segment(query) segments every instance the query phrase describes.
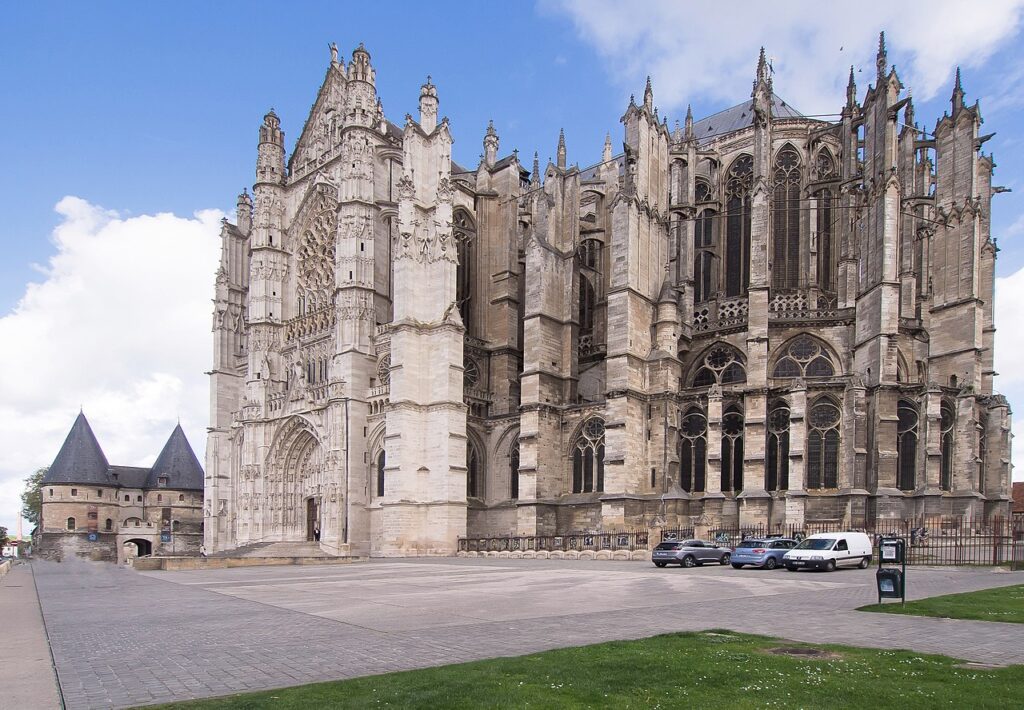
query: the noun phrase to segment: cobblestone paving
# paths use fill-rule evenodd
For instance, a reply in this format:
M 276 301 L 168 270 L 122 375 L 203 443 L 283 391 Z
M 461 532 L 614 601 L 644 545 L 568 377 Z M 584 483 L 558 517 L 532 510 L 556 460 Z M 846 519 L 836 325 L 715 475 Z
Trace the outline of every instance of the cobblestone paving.
M 717 567 L 656 569 L 646 562 L 433 559 L 371 562 L 341 566 L 268 567 L 202 571 L 140 573 L 99 563 L 34 563 L 38 588 L 65 701 L 69 710 L 127 706 L 225 694 L 525 653 L 617 639 L 641 638 L 663 632 L 717 628 L 779 636 L 795 640 L 918 650 L 987 663 L 1024 663 L 1020 625 L 869 614 L 852 609 L 875 601 L 874 570 L 843 570 L 830 574 L 774 572 Z M 908 573 L 908 596 L 915 598 L 1024 583 L 1024 573 L 998 573 L 987 570 L 912 569 Z

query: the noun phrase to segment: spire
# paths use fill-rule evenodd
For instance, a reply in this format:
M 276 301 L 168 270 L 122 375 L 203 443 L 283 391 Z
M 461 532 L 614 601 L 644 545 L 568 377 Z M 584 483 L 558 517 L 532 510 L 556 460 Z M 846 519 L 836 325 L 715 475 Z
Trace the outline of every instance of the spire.
M 613 156 L 612 141 L 611 143 L 610 133 L 606 133 L 606 136 L 603 149 L 602 156 L 602 162 L 607 163 L 611 161 Z
M 648 75 L 645 88 L 643 102 L 644 108 L 651 112 L 653 109 L 653 93 L 651 79 L 649 75 Z
M 534 154 L 533 165 L 531 175 L 531 179 L 530 183 L 532 186 L 536 186 L 540 184 L 540 179 L 539 156 L 537 150 Z
M 772 87 L 771 69 L 767 60 L 763 45 L 760 49 L 756 73 L 756 78 L 754 84 L 754 88 L 751 95 L 752 97 L 757 94 L 759 87 L 764 87 L 770 98 Z
M 566 150 L 564 133 L 564 129 L 560 129 L 560 132 L 557 150 L 557 168 L 564 170 L 566 166 Z
M 688 104 L 685 120 L 684 137 L 687 140 L 693 140 L 695 136 L 694 135 L 693 122 L 692 107 Z
M 71 483 L 96 484 L 104 485 L 109 483 L 108 471 L 109 465 L 84 414 L 80 411 L 59 452 L 43 478 L 43 482 L 48 484 Z
M 146 487 L 154 488 L 159 486 L 160 478 L 166 478 L 165 487 L 175 489 L 203 489 L 204 477 L 203 471 L 179 423 L 174 429 L 163 449 L 154 463 L 147 480 Z
M 499 137 L 494 127 L 493 120 L 489 120 L 483 143 L 484 148 L 485 162 L 490 168 L 496 162 L 499 145 Z
M 886 75 L 886 70 L 888 65 L 884 31 L 881 31 L 879 37 L 878 50 L 876 58 L 877 76 L 879 85 Z
M 854 72 L 854 66 L 851 64 L 848 81 L 847 90 L 847 108 L 851 109 L 856 105 L 857 99 L 857 90 Z
M 908 96 L 908 99 L 904 113 L 904 122 L 905 126 L 913 128 L 915 127 L 914 115 L 914 111 L 912 99 Z
M 964 107 L 964 99 L 965 93 L 962 88 L 960 67 L 957 66 L 955 77 L 955 84 L 951 99 L 953 113 L 955 114 Z
M 429 74 L 421 88 L 419 103 L 420 118 L 419 122 L 422 129 L 429 134 L 433 132 L 437 124 L 438 102 L 436 87 L 432 82 Z

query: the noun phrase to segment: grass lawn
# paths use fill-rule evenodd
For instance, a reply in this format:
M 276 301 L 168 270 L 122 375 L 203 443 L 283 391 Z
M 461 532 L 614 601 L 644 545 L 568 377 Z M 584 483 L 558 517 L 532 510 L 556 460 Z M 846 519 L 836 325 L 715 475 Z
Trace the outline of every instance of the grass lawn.
M 904 606 L 898 603 L 877 604 L 861 607 L 860 611 L 869 611 L 960 619 L 1024 623 L 1024 585 L 1017 585 L 974 592 L 941 596 L 909 602 Z
M 958 660 L 909 652 L 800 644 L 775 639 L 724 632 L 676 633 L 646 639 L 564 649 L 518 657 L 497 659 L 256 693 L 158 706 L 185 710 L 365 708 L 385 707 L 424 708 L 872 708 L 995 708 L 1024 707 L 1024 665 L 992 670 L 958 667 Z M 771 653 L 776 649 L 823 651 L 825 658 L 811 658 Z

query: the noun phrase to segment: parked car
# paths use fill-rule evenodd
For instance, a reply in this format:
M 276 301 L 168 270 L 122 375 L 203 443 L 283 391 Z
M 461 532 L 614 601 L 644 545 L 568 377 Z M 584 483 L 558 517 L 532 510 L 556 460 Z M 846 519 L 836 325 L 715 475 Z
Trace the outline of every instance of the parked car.
M 870 564 L 872 553 L 872 543 L 867 534 L 860 532 L 837 532 L 835 533 L 820 533 L 809 536 L 793 549 L 785 553 L 783 561 L 788 571 L 796 571 L 800 569 L 821 569 L 832 571 L 841 566 L 854 566 L 864 569 Z
M 746 565 L 751 565 L 771 570 L 782 565 L 785 553 L 799 544 L 791 538 L 749 538 L 739 543 L 733 551 L 731 559 L 732 567 L 738 569 Z
M 685 567 L 693 567 L 709 562 L 716 562 L 722 565 L 730 564 L 732 552 L 731 548 L 724 546 L 720 546 L 708 541 L 692 539 L 680 541 L 664 541 L 658 544 L 652 553 L 652 561 L 656 567 L 664 567 L 669 564 L 679 564 Z

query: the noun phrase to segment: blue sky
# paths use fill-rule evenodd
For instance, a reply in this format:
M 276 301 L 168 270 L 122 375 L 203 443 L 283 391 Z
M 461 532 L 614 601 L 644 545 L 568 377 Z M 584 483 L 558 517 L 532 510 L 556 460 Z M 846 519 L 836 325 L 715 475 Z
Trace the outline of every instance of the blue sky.
M 516 147 L 527 166 L 538 149 L 542 162 L 554 154 L 559 128 L 565 128 L 570 162 L 596 163 L 607 131 L 621 144 L 621 117 L 630 93 L 641 94 L 648 73 L 654 80 L 655 101 L 672 124 L 692 102 L 697 118 L 747 98 L 760 45 L 773 60 L 776 92 L 806 114 L 839 111 L 849 65 L 856 65 L 860 97 L 873 77 L 877 32 L 887 30 L 891 60 L 914 95 L 917 119 L 928 130 L 947 107 L 955 65 L 962 65 L 968 102 L 980 98 L 985 131 L 998 133 L 984 148 L 997 158 L 996 182 L 1015 190 L 995 198 L 992 223 L 1001 250 L 998 263 L 1001 297 L 997 357 L 1024 346 L 1024 319 L 1012 305 L 1024 297 L 1024 53 L 1020 48 L 1021 2 L 993 0 L 982 15 L 947 0 L 901 5 L 868 0 L 853 17 L 843 7 L 806 2 L 721 4 L 588 2 L 570 0 L 547 3 L 344 3 L 334 2 L 8 3 L 0 29 L 0 104 L 7 128 L 0 137 L 7 168 L 1 172 L 0 355 L 9 365 L 0 379 L 0 438 L 14 455 L 0 463 L 0 524 L 12 527 L 21 477 L 52 459 L 81 404 L 113 462 L 127 464 L 151 462 L 179 417 L 201 457 L 206 421 L 205 369 L 209 356 L 209 304 L 219 211 L 233 209 L 235 194 L 253 182 L 257 124 L 270 106 L 281 116 L 290 146 L 298 135 L 329 61 L 328 42 L 335 41 L 345 59 L 360 41 L 370 50 L 386 114 L 396 123 L 415 111 L 419 85 L 431 73 L 455 136 L 454 159 L 475 167 L 488 118 L 495 120 L 503 155 Z M 1007 366 L 996 386 L 1024 403 L 1024 375 Z M 123 276 L 142 268 L 142 281 Z

